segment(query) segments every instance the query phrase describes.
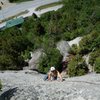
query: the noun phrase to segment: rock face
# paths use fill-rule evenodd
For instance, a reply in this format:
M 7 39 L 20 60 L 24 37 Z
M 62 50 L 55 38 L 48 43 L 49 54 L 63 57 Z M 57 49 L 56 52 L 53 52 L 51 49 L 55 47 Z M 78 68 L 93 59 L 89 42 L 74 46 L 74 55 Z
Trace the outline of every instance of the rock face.
M 73 44 L 77 44 L 75 45 L 79 46 L 79 42 L 81 41 L 82 37 L 78 37 L 68 42 L 68 43 L 71 47 Z
M 36 51 L 32 53 L 31 57 L 32 57 L 30 61 L 29 62 L 29 69 L 37 69 L 38 67 L 39 60 L 42 55 L 43 57 L 43 53 L 44 54 L 42 49 L 40 49 L 36 50 Z
M 100 100 L 100 74 L 94 74 L 94 73 L 78 77 L 69 78 L 65 78 L 65 81 L 61 82 L 60 83 L 59 79 L 56 81 L 44 81 L 43 79 L 44 75 L 36 72 L 27 70 L 28 71 L 23 70 L 25 71 L 13 72 L 7 71 L 3 73 L 0 72 L 0 78 L 2 82 L 3 86 L 2 92 L 0 94 L 0 100 Z
M 74 44 L 75 44 L 79 45 L 79 41 L 83 38 L 82 37 L 78 37 L 73 40 L 68 42 L 63 40 L 59 41 L 56 46 L 57 46 L 57 48 L 60 52 L 63 57 L 63 60 L 61 61 L 66 61 L 66 59 L 69 54 L 68 52 L 70 51 L 70 47 Z M 29 67 L 25 68 L 26 69 L 36 69 L 37 70 L 38 69 L 38 65 L 40 57 L 44 54 L 42 49 L 39 49 L 35 51 L 36 52 L 31 53 L 31 57 L 32 57 L 30 61 L 29 62 Z
M 65 60 L 69 53 L 68 52 L 70 51 L 70 47 L 67 41 L 61 40 L 63 41 L 58 42 L 57 44 L 57 48 L 63 56 L 63 62 Z
M 89 60 L 90 54 L 86 55 L 83 56 L 83 57 L 88 67 L 89 71 L 90 72 L 94 72 L 94 67 L 89 64 Z

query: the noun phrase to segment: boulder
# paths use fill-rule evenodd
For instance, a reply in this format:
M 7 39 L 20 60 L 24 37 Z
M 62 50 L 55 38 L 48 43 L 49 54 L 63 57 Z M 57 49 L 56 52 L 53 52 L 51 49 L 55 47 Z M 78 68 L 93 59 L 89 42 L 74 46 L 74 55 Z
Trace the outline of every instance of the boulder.
M 37 70 L 38 68 L 39 61 L 40 57 L 44 55 L 43 50 L 41 49 L 39 49 L 37 50 L 32 53 L 31 52 L 31 57 L 32 57 L 29 61 L 29 69 Z
M 61 41 L 57 43 L 57 48 L 60 52 L 63 57 L 63 61 L 65 61 L 67 56 L 70 54 L 68 52 L 70 51 L 70 47 L 67 41 L 61 40 Z
M 70 47 L 74 44 L 77 44 L 75 45 L 79 46 L 79 42 L 81 41 L 82 37 L 78 37 L 74 39 L 68 42 L 68 43 Z
M 83 58 L 85 61 L 88 67 L 90 73 L 93 72 L 94 72 L 94 67 L 89 64 L 89 62 L 90 54 L 86 54 L 88 55 L 84 55 Z

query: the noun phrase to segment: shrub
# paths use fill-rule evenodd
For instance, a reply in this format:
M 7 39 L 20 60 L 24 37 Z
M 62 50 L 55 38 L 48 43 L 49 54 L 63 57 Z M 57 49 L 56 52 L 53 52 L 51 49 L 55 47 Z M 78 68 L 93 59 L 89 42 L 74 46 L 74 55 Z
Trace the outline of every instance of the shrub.
M 26 38 L 26 35 L 25 37 L 18 28 L 14 27 L 12 28 L 10 28 L 3 31 L 5 33 L 1 34 L 0 35 L 0 70 L 5 70 L 12 69 L 10 70 L 14 69 L 19 70 L 17 69 L 22 69 L 22 68 L 24 65 L 25 64 L 23 56 L 21 54 L 31 46 L 31 45 L 30 41 Z
M 58 70 L 58 68 L 61 62 L 62 58 L 61 54 L 60 53 L 57 49 L 53 48 L 49 49 L 49 50 L 46 54 L 46 55 L 40 58 L 40 60 L 38 70 L 41 72 L 47 73 L 49 70 L 51 66 L 55 66 Z
M 71 76 L 79 76 L 83 75 L 88 72 L 88 70 L 87 65 L 86 65 L 84 60 L 79 56 L 74 57 L 69 63 L 68 66 L 68 75 Z
M 97 57 L 95 61 L 95 65 L 94 70 L 97 72 L 95 73 L 100 73 L 100 57 Z
M 22 56 L 25 60 L 30 59 L 31 59 L 31 56 L 30 51 L 26 50 L 23 52 L 22 52 L 21 56 L 22 54 Z
M 84 36 L 80 42 L 79 47 L 80 45 L 80 53 L 85 54 L 86 54 L 94 50 L 94 47 L 96 49 L 100 48 L 100 37 L 99 33 L 95 32 L 92 32 L 88 35 Z
M 77 45 L 75 44 L 73 44 L 71 48 L 71 52 L 70 53 L 75 55 L 79 53 L 79 49 Z
M 9 55 L 0 55 L 0 70 L 3 70 L 8 69 L 9 65 L 10 67 L 12 62 Z
M 79 44 L 80 47 L 80 51 L 82 54 L 86 54 L 91 51 L 92 47 L 91 49 L 91 45 L 93 41 L 91 37 L 89 36 L 91 35 L 86 35 L 88 36 L 84 36 L 82 40 L 81 40 Z
M 100 56 L 100 50 L 95 50 L 97 51 L 92 52 L 90 55 L 89 63 L 93 66 L 96 59 L 96 58 Z

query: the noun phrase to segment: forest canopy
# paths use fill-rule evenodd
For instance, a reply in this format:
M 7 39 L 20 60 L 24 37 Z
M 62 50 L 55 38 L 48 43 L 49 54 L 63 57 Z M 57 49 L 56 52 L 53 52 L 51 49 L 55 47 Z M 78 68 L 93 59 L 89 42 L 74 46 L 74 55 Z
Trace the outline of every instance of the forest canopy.
M 26 59 L 30 58 L 29 53 L 31 51 L 33 51 L 39 48 L 45 49 L 44 50 L 45 52 L 51 54 L 46 56 L 46 59 L 48 59 L 48 64 L 50 60 L 50 59 L 55 56 L 61 58 L 61 57 L 57 50 L 54 49 L 55 47 L 56 49 L 56 43 L 61 40 L 64 40 L 69 41 L 79 36 L 85 37 L 82 40 L 81 44 L 80 42 L 80 50 L 78 50 L 79 55 L 83 55 L 91 52 L 94 50 L 95 53 L 99 48 L 100 50 L 100 34 L 99 36 L 100 30 L 100 0 L 63 0 L 63 4 L 64 6 L 60 9 L 56 11 L 51 11 L 41 15 L 41 17 L 39 18 L 33 15 L 33 16 L 26 18 L 24 22 L 20 27 L 16 26 L 5 30 L 0 32 L 0 69 L 4 70 L 5 69 L 22 69 L 22 68 L 25 64 L 25 59 Z M 95 58 L 94 60 L 94 64 L 97 65 L 96 63 L 100 58 Z M 59 59 L 56 59 L 54 65 L 55 63 L 55 67 L 58 61 L 59 63 Z M 54 51 L 56 55 L 52 55 L 53 54 L 53 48 L 54 50 Z M 13 0 L 9 0 L 12 2 L 13 2 Z M 51 48 L 51 49 L 48 48 L 52 47 Z M 42 64 L 42 63 L 43 62 L 39 63 Z M 14 0 L 16 1 L 18 0 Z

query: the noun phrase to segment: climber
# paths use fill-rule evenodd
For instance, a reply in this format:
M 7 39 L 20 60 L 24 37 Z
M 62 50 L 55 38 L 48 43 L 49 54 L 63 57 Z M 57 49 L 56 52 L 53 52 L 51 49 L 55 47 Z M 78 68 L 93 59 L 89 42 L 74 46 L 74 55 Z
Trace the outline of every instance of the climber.
M 53 80 L 57 80 L 58 76 L 60 79 L 60 81 L 63 81 L 62 76 L 59 71 L 54 68 L 56 67 L 51 67 L 50 70 L 47 75 L 44 79 L 45 80 L 52 81 Z

